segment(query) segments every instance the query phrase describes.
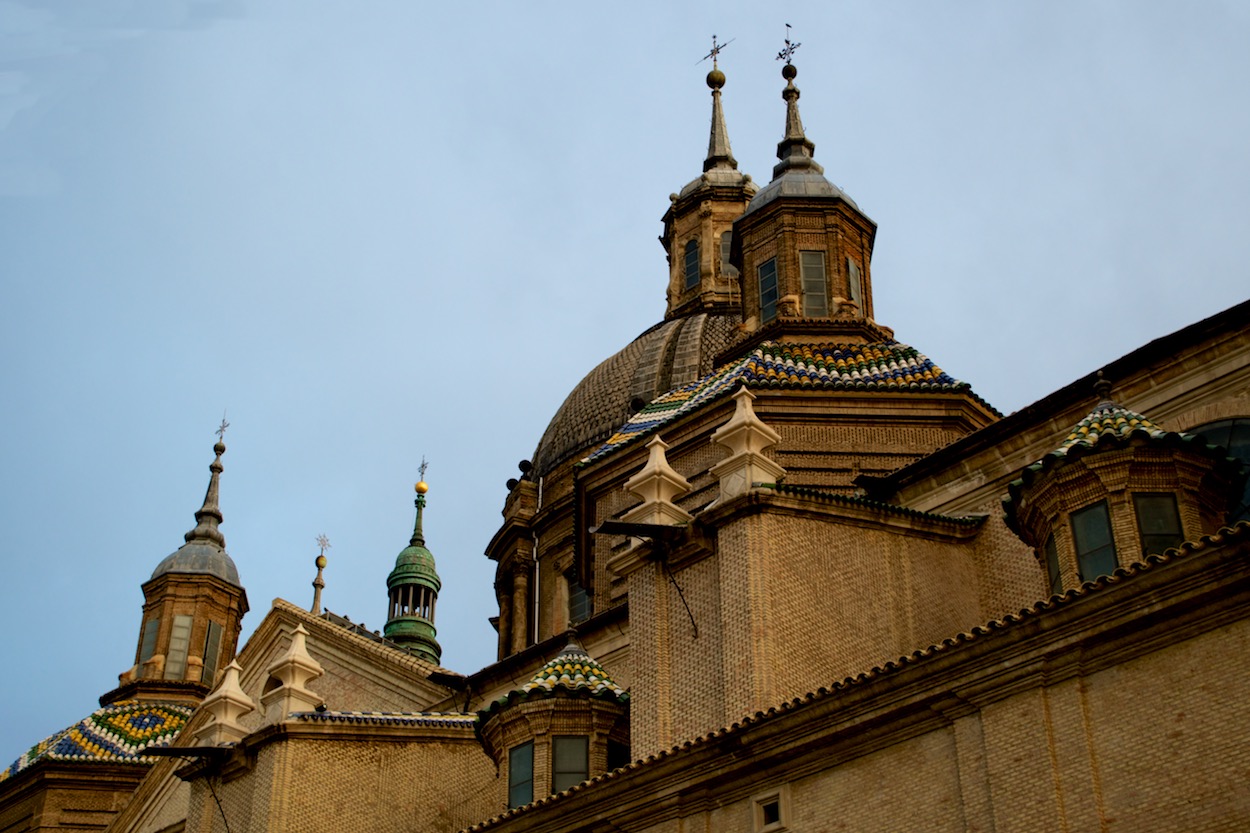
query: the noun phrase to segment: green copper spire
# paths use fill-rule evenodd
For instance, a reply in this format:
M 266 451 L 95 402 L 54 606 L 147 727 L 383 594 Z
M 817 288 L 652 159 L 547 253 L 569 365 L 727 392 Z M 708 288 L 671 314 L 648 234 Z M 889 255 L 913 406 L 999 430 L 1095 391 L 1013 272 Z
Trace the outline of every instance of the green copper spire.
M 389 613 L 384 632 L 386 638 L 406 648 L 415 655 L 435 664 L 440 663 L 441 647 L 437 641 L 434 623 L 435 604 L 441 585 L 432 553 L 426 548 L 423 530 L 423 515 L 429 486 L 422 480 L 416 484 L 416 518 L 409 546 L 403 549 L 397 557 L 395 566 L 388 577 Z M 421 470 L 424 475 L 425 466 L 424 461 Z

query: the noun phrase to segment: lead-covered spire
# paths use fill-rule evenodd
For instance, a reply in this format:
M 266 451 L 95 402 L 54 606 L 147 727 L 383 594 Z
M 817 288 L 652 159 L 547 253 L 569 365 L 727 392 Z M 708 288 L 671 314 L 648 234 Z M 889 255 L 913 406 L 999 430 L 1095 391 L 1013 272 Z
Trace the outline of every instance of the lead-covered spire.
M 224 428 L 228 425 L 224 422 L 219 431 L 219 441 L 214 445 L 215 459 L 210 465 L 210 480 L 202 506 L 195 514 L 196 526 L 184 535 L 184 539 L 187 543 L 200 542 L 207 542 L 224 549 L 225 545 L 224 536 L 218 528 L 223 519 L 219 504 L 219 478 L 223 470 L 221 459 L 226 449 L 224 442 Z
M 715 170 L 737 170 L 737 163 L 732 153 L 721 102 L 721 89 L 726 81 L 726 76 L 718 67 L 715 56 L 724 46 L 717 46 L 714 37 L 713 56 L 713 67 L 706 77 L 707 84 L 712 91 L 712 115 L 708 151 L 703 167 L 704 172 Z
M 783 67 L 782 76 L 788 82 L 781 95 L 787 104 L 785 132 L 783 140 L 777 145 L 777 155 L 780 161 L 774 168 L 773 174 L 775 179 L 790 170 L 805 169 L 817 173 L 823 173 L 823 169 L 814 159 L 814 143 L 806 138 L 801 120 L 798 105 L 800 92 L 793 82 L 797 74 L 797 70 L 792 63 L 787 62 Z

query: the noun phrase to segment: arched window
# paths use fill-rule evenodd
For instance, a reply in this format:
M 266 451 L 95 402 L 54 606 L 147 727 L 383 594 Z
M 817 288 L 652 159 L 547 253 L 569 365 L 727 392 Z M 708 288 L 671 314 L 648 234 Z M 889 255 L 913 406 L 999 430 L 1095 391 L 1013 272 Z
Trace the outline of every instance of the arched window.
M 1219 446 L 1227 450 L 1228 455 L 1235 458 L 1250 468 L 1250 418 L 1243 417 L 1217 421 L 1189 430 L 1188 433 L 1198 436 L 1209 444 Z M 1248 480 L 1243 491 L 1239 504 L 1230 512 L 1229 523 L 1234 523 L 1240 520 L 1250 520 L 1250 480 Z
M 697 239 L 691 239 L 686 245 L 684 263 L 685 286 L 687 290 L 697 287 L 700 282 L 699 265 L 699 245 Z

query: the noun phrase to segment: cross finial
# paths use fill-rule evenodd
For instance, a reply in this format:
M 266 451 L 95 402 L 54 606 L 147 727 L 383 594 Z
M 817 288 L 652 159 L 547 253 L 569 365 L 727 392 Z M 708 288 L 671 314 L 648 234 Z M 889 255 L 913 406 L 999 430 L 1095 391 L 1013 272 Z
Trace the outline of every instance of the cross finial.
M 219 437 L 219 441 L 224 442 L 224 436 L 226 431 L 230 424 L 225 417 L 225 412 L 223 412 L 223 417 L 219 427 L 214 433 Z
M 328 538 L 323 534 L 319 534 L 316 539 L 316 542 L 320 548 L 320 555 L 324 556 L 326 550 L 332 547 Z
M 423 454 L 421 465 L 420 463 L 419 468 L 419 479 L 423 482 L 425 479 L 425 474 L 428 467 L 428 464 Z
M 732 38 L 724 43 L 718 43 L 717 36 L 713 33 L 712 38 L 713 45 L 711 51 L 698 62 L 701 63 L 709 59 L 713 59 L 714 68 L 716 68 L 718 54 L 722 51 L 731 43 L 736 39 Z
M 792 63 L 792 57 L 794 53 L 802 44 L 796 42 L 792 43 L 790 39 L 790 33 L 791 25 L 787 23 L 786 28 L 785 48 L 778 53 L 777 60 L 784 60 L 788 66 Z

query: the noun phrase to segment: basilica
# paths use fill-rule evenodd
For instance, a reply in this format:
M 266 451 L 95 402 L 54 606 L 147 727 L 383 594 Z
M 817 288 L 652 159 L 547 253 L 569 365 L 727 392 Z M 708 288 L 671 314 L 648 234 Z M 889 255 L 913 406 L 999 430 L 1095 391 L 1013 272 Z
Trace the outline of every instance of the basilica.
M 417 482 L 412 535 L 378 594 L 388 622 L 375 634 L 320 608 L 320 579 L 311 606 L 276 600 L 244 645 L 238 643 L 249 601 L 221 529 L 226 445 L 215 444 L 206 496 L 184 541 L 146 580 L 133 661 L 91 716 L 22 752 L 0 774 L 0 833 L 55 830 L 172 833 L 507 831 L 785 831 L 1244 830 L 1250 827 L 1250 488 L 1250 301 L 1161 337 L 1007 416 L 874 316 L 872 260 L 877 224 L 826 175 L 800 117 L 797 67 L 787 59 L 782 71 L 777 162 L 764 185 L 738 170 L 721 102 L 726 76 L 713 63 L 709 148 L 663 212 L 665 316 L 591 370 L 562 403 L 513 480 L 485 555 L 495 563 L 497 661 L 479 670 L 442 668 L 437 625 L 437 542 L 424 534 L 428 484 Z

